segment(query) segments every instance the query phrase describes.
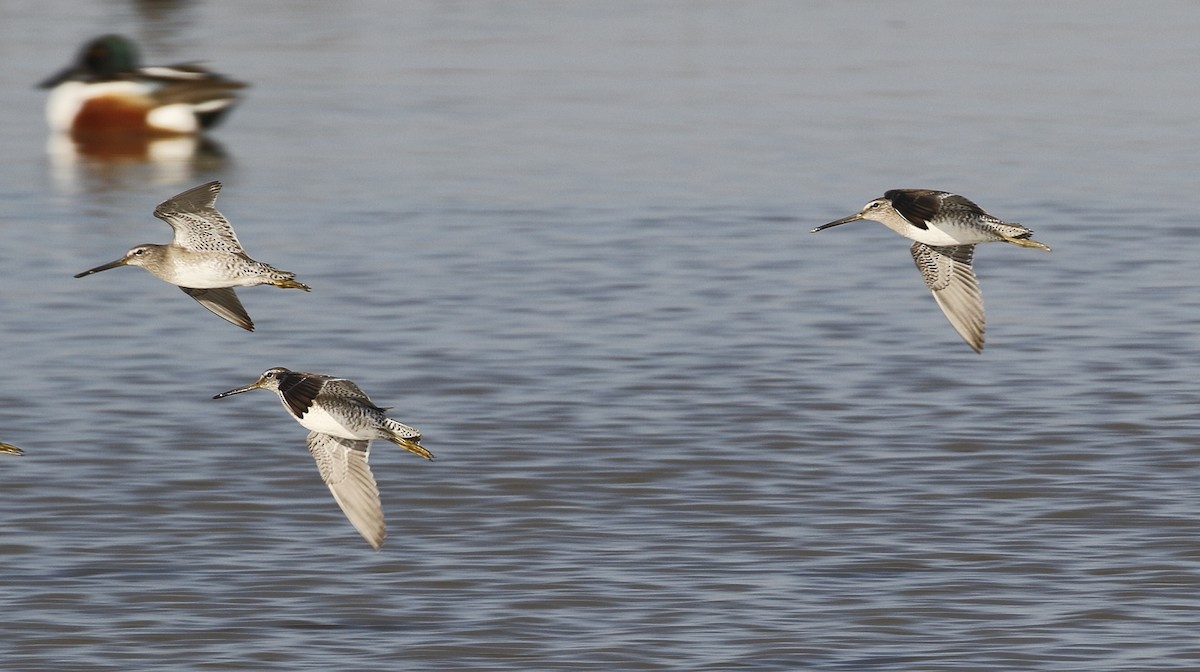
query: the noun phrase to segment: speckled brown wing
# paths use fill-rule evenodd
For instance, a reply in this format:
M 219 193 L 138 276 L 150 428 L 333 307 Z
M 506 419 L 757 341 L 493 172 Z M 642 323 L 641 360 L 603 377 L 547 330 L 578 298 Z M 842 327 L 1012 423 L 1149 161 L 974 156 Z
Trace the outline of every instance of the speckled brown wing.
M 215 201 L 222 187 L 220 181 L 213 181 L 181 193 L 159 204 L 153 214 L 169 224 L 174 232 L 173 244 L 192 250 L 244 254 L 244 249 L 226 218 L 215 207 Z
M 369 451 L 369 442 L 365 440 L 349 440 L 312 431 L 307 438 L 308 448 L 316 463 L 321 476 L 347 519 L 372 547 L 378 551 L 386 535 L 385 522 L 377 484 L 368 465 Z
M 965 245 L 934 247 L 917 242 L 912 245 L 911 250 L 914 261 L 938 305 L 959 334 L 977 353 L 983 349 L 985 323 L 982 299 L 977 278 L 971 266 L 975 245 Z
M 377 406 L 369 398 L 354 382 L 343 378 L 327 378 L 324 389 L 325 393 L 337 398 L 352 401 L 367 408 L 381 412 L 385 412 L 389 408 Z

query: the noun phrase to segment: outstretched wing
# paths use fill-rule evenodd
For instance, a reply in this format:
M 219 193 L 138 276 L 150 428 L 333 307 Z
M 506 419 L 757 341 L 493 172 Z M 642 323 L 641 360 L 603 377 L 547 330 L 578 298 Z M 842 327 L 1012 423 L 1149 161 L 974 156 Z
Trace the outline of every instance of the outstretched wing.
M 297 418 L 303 417 L 310 409 L 328 381 L 332 380 L 329 376 L 297 371 L 289 371 L 279 383 L 278 391 L 284 402 Z
M 327 381 L 324 389 L 324 393 L 341 398 L 354 401 L 365 407 L 382 412 L 388 409 L 375 405 L 361 389 L 353 382 L 349 380 L 341 378 L 332 378 Z
M 159 204 L 153 214 L 168 223 L 174 231 L 173 243 L 190 250 L 235 253 L 245 253 L 228 220 L 214 206 L 222 185 L 219 181 L 213 181 L 181 193 Z
M 978 219 L 995 222 L 1000 222 L 984 211 L 973 202 L 963 196 L 942 191 L 922 189 L 897 189 L 885 192 L 885 196 L 892 204 L 894 208 L 912 224 L 921 229 L 928 229 L 929 222 L 939 218 L 947 217 L 974 221 Z
M 220 317 L 248 331 L 254 331 L 254 324 L 232 288 L 222 288 L 200 289 L 180 287 L 182 291 L 193 298 L 205 308 Z
M 971 266 L 975 245 L 931 246 L 917 242 L 912 245 L 911 250 L 914 261 L 939 306 L 961 337 L 978 353 L 982 350 L 984 342 L 984 310 L 977 278 Z
M 378 550 L 386 536 L 385 523 L 377 484 L 368 466 L 369 442 L 365 440 L 350 440 L 312 431 L 307 438 L 307 445 L 316 463 L 322 479 L 328 486 L 335 500 L 352 525 L 374 549 Z

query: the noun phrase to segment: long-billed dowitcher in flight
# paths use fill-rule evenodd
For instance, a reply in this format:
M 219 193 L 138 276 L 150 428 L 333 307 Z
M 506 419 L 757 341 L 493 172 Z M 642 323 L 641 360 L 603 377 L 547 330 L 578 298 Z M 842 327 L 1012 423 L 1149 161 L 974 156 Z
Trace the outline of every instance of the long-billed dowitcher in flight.
M 378 488 L 368 464 L 370 442 L 375 439 L 387 440 L 425 459 L 433 459 L 433 455 L 419 443 L 422 434 L 417 430 L 385 416 L 386 408 L 376 406 L 358 386 L 349 380 L 277 367 L 267 370 L 254 383 L 214 395 L 216 399 L 256 389 L 272 390 L 277 393 L 286 411 L 300 424 L 309 430 L 307 444 L 321 475 L 341 509 L 353 526 L 374 549 L 379 549 L 386 535 L 384 519 Z
M 981 352 L 984 344 L 984 310 L 977 278 L 972 268 L 972 260 L 976 244 L 997 241 L 1050 251 L 1049 247 L 1031 238 L 1033 232 L 1020 224 L 1002 221 L 990 215 L 965 197 L 947 192 L 923 189 L 895 189 L 866 204 L 859 213 L 814 228 L 813 233 L 856 220 L 872 220 L 883 224 L 897 233 L 914 241 L 911 251 L 915 263 L 941 309 L 962 338 L 977 352 Z
M 282 288 L 294 288 L 310 291 L 308 286 L 294 280 L 295 273 L 283 271 L 253 259 L 246 254 L 228 221 L 214 206 L 222 185 L 217 180 L 186 191 L 158 205 L 153 214 L 168 223 L 175 233 L 170 244 L 143 244 L 131 249 L 122 258 L 74 275 L 78 278 L 121 266 L 138 266 L 180 289 L 216 315 L 244 329 L 254 331 L 253 322 L 237 297 L 233 287 L 267 284 Z

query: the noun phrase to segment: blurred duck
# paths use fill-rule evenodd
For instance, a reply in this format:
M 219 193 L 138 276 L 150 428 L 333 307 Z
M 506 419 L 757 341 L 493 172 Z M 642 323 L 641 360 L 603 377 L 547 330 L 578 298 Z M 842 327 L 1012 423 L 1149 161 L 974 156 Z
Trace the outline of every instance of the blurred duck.
M 84 46 L 74 63 L 41 83 L 39 87 L 52 89 L 47 101 L 46 116 L 51 129 L 78 137 L 122 135 L 131 136 L 163 136 L 196 134 L 216 125 L 239 100 L 236 90 L 245 87 L 244 83 L 225 78 L 193 63 L 164 66 L 140 66 L 137 48 L 130 40 L 118 35 L 106 35 L 94 39 Z

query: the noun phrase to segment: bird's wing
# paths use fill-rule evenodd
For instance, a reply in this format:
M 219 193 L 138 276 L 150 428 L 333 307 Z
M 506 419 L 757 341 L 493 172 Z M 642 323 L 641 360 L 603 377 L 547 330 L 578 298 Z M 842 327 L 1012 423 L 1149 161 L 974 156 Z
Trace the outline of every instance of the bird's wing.
M 181 193 L 159 204 L 153 214 L 168 223 L 174 231 L 173 243 L 187 249 L 199 251 L 208 251 L 244 254 L 244 250 L 228 221 L 214 206 L 222 185 L 219 181 L 213 181 Z
M 927 230 L 929 222 L 946 217 L 975 220 L 979 218 L 995 222 L 999 221 L 984 211 L 973 202 L 963 196 L 941 191 L 922 189 L 899 189 L 886 191 L 885 196 L 897 211 L 916 227 Z
M 364 392 L 352 381 L 342 378 L 332 378 L 326 381 L 325 392 L 334 396 L 353 401 L 369 409 L 382 412 L 388 410 L 374 404 Z
M 197 63 L 182 63 L 180 64 L 142 67 L 130 74 L 128 78 L 151 82 L 158 87 L 154 94 L 157 101 L 165 103 L 181 103 L 198 104 L 225 99 L 231 102 L 236 99 L 235 90 L 246 87 L 244 83 L 227 78 L 208 69 Z
M 351 440 L 311 431 L 307 438 L 307 444 L 322 477 L 342 511 L 353 526 L 374 549 L 379 549 L 386 535 L 385 523 L 377 484 L 368 466 L 369 442 L 365 440 Z
M 205 308 L 220 317 L 248 331 L 254 331 L 254 324 L 232 288 L 222 288 L 200 289 L 184 287 L 179 287 L 182 291 L 193 298 Z
M 333 379 L 328 376 L 296 371 L 290 371 L 279 384 L 278 392 L 288 407 L 297 418 L 303 417 L 313 405 L 318 396 L 322 394 L 326 384 Z
M 983 348 L 985 323 L 982 299 L 977 278 L 971 266 L 975 245 L 931 246 L 917 242 L 912 245 L 911 250 L 914 261 L 940 308 L 963 339 L 979 353 Z
M 1004 224 L 1000 220 L 989 214 L 972 201 L 958 194 L 945 193 L 941 199 L 941 206 L 944 216 L 950 216 L 961 220 L 974 221 L 981 221 L 996 224 Z M 1023 229 L 1020 225 L 1015 225 Z
M 942 206 L 944 196 L 949 194 L 939 191 L 920 189 L 897 189 L 887 191 L 884 196 L 901 215 L 916 227 L 923 229 L 928 229 L 928 222 L 936 218 Z

